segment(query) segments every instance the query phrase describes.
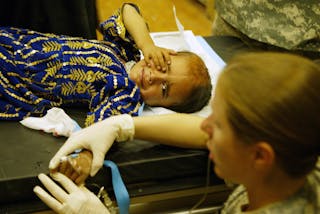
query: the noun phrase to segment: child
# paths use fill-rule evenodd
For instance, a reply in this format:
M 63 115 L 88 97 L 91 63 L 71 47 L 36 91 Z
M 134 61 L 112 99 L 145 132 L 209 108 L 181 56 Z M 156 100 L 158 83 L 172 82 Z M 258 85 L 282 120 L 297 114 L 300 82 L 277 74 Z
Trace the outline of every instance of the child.
M 20 120 L 25 117 L 35 115 L 42 116 L 49 108 L 61 106 L 84 106 L 89 108 L 86 120 L 86 126 L 116 114 L 128 114 L 137 116 L 142 103 L 153 106 L 162 106 L 180 112 L 194 112 L 199 110 L 208 103 L 211 93 L 211 83 L 207 69 L 203 61 L 195 54 L 188 52 L 177 52 L 155 46 L 149 34 L 148 29 L 136 6 L 131 4 L 126 4 L 100 26 L 104 36 L 104 41 L 88 40 L 80 38 L 41 33 L 29 30 L 4 27 L 0 28 L 0 120 Z M 140 49 L 146 58 L 141 61 Z

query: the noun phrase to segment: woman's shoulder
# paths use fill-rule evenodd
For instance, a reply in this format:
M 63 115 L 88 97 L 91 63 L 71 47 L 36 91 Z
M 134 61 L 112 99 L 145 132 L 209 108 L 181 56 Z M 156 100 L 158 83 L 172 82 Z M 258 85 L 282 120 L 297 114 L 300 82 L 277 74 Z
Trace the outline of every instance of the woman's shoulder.
M 320 168 L 317 168 L 310 173 L 307 177 L 305 185 L 297 192 L 286 200 L 272 204 L 264 209 L 269 212 L 265 213 L 276 213 L 289 214 L 293 213 L 304 214 L 316 214 L 320 212 Z
M 274 213 L 289 214 L 293 213 L 306 214 L 313 214 L 320 213 L 320 161 L 318 161 L 317 167 L 308 175 L 305 184 L 298 192 L 287 199 L 283 201 L 277 202 L 266 206 L 254 211 L 247 213 L 254 214 L 270 214 Z M 235 214 L 242 213 L 241 209 L 249 202 L 246 190 L 244 186 L 240 185 L 230 194 L 227 200 L 221 213 L 222 214 L 232 213 Z

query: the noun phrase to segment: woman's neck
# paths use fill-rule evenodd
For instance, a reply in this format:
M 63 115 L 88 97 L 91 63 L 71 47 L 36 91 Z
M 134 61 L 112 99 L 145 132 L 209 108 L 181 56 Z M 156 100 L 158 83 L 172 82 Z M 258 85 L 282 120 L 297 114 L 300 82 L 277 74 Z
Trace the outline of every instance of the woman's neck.
M 298 190 L 302 188 L 306 180 L 306 176 L 294 179 L 283 173 L 278 173 L 275 177 L 275 175 L 262 179 L 257 179 L 254 185 L 245 185 L 247 189 L 249 204 L 247 207 L 246 211 L 255 210 L 264 206 L 277 202 L 282 201 L 295 194 Z

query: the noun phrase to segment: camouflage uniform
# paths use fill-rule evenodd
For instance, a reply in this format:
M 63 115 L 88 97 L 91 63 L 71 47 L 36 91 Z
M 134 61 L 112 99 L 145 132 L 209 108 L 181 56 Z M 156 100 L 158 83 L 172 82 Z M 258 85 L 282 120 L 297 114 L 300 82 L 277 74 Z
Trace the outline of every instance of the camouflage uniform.
M 307 176 L 307 180 L 304 186 L 297 192 L 286 200 L 267 205 L 257 210 L 245 213 L 256 214 L 272 214 L 276 213 L 287 214 L 316 214 L 320 213 L 320 169 L 318 163 L 318 168 L 311 173 Z M 221 214 L 238 214 L 243 213 L 240 209 L 248 204 L 248 200 L 247 193 L 244 186 L 240 185 L 234 191 L 229 197 L 222 210 Z
M 294 0 L 217 0 L 216 5 L 217 15 L 214 23 L 213 30 L 213 35 L 228 35 L 237 36 L 249 44 L 253 45 L 266 47 L 268 45 L 273 49 L 281 48 L 286 50 L 295 51 L 303 51 L 320 53 L 320 0 L 307 0 L 309 1 Z

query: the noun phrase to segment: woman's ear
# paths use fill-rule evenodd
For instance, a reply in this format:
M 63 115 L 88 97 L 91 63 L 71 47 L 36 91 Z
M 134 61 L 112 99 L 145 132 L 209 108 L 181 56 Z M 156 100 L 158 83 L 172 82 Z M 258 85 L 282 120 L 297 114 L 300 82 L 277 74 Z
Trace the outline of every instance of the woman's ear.
M 266 142 L 259 142 L 254 145 L 254 166 L 256 170 L 264 170 L 268 169 L 274 165 L 275 159 L 275 154 L 274 150 L 270 144 Z

